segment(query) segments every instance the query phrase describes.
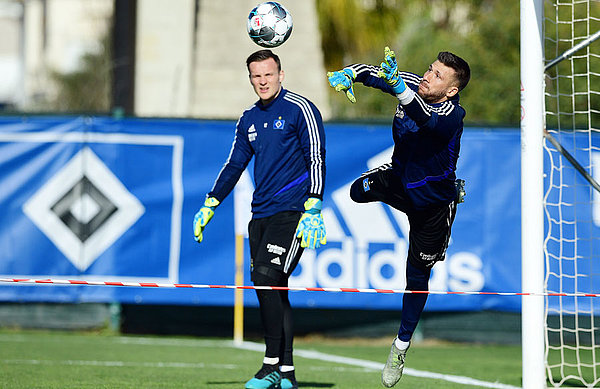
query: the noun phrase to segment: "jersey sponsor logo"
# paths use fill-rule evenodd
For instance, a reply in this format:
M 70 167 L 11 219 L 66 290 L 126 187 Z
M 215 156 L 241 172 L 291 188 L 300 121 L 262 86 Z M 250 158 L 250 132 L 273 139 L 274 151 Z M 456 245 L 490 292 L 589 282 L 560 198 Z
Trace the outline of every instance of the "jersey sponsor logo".
M 437 259 L 437 258 L 442 257 L 443 260 L 443 256 L 440 252 L 440 254 L 426 254 L 420 251 L 419 255 L 420 259 L 426 267 L 431 267 L 436 263 Z
M 424 261 L 435 261 L 438 256 L 438 253 L 434 254 L 426 254 L 422 252 L 420 252 L 420 259 Z
M 256 140 L 257 134 L 256 130 L 254 126 L 254 124 L 253 124 L 249 127 L 248 132 L 248 137 L 250 142 L 252 142 Z
M 280 130 L 281 130 L 284 128 L 285 124 L 285 120 L 281 119 L 281 117 L 277 118 L 279 119 L 274 120 L 273 125 L 273 129 Z
M 267 249 L 269 253 L 273 253 L 277 255 L 281 255 L 287 251 L 285 248 L 280 246 L 268 243 L 267 245 Z
M 280 257 L 276 257 L 274 258 L 270 261 L 272 264 L 281 265 L 281 262 Z

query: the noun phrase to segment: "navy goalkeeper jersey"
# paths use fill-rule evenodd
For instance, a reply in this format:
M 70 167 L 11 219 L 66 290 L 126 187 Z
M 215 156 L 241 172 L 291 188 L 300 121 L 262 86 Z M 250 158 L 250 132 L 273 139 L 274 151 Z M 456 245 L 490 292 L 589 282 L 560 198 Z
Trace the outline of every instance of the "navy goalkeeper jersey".
M 233 144 L 228 158 L 219 174 L 214 186 L 207 196 L 212 196 L 221 201 L 230 193 L 253 156 L 255 157 L 254 168 L 255 189 L 252 202 L 253 217 L 257 218 L 266 217 L 282 211 L 304 211 L 303 204 L 309 196 L 322 198 L 325 175 L 325 137 L 321 114 L 314 104 L 302 96 L 282 88 L 277 97 L 265 106 L 260 100 L 243 112 L 237 123 Z
M 463 119 L 466 112 L 459 103 L 458 93 L 451 99 L 436 104 L 428 104 L 416 93 L 422 76 L 407 72 L 399 72 L 408 87 L 415 92 L 413 99 L 406 105 L 398 104 L 392 126 L 394 145 L 392 164 L 393 172 L 400 177 L 403 186 L 415 209 L 421 210 L 431 206 L 446 205 L 456 199 L 455 172 L 460 149 L 460 141 L 463 130 Z M 356 81 L 394 95 L 392 87 L 376 75 L 381 69 L 375 66 L 362 64 L 349 65 L 357 74 Z

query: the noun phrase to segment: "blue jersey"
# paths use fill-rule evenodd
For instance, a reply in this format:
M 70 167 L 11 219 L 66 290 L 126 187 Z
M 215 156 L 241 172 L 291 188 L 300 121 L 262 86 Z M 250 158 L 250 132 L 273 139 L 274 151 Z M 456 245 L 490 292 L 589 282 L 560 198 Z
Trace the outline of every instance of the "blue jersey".
M 465 111 L 459 103 L 458 93 L 452 99 L 429 105 L 416 93 L 422 77 L 408 72 L 399 72 L 408 87 L 414 92 L 414 98 L 407 104 L 400 103 L 397 107 L 392 127 L 394 149 L 391 162 L 394 173 L 399 176 L 405 190 L 415 209 L 424 209 L 430 206 L 447 205 L 456 199 L 455 172 L 460 149 L 460 141 L 463 130 L 463 120 Z M 357 73 L 356 81 L 394 95 L 392 87 L 376 75 L 381 68 L 372 65 L 357 64 L 349 66 Z
M 209 195 L 221 201 L 230 193 L 253 156 L 255 157 L 254 170 L 255 189 L 252 202 L 253 217 L 258 218 L 270 216 L 282 211 L 304 211 L 303 204 L 309 196 L 322 198 L 325 178 L 325 137 L 321 114 L 314 104 L 305 98 L 282 88 L 278 96 L 265 106 L 260 100 L 243 112 L 237 123 L 234 141 L 229 155 Z

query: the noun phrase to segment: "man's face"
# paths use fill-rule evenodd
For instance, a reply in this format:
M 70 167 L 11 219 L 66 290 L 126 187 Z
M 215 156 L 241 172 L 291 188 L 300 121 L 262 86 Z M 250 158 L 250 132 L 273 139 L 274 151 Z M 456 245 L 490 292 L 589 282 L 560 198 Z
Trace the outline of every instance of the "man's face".
M 250 80 L 255 92 L 262 102 L 264 104 L 271 102 L 278 94 L 281 88 L 281 84 L 284 78 L 284 74 L 283 71 L 279 71 L 277 64 L 274 59 L 270 58 L 266 60 L 249 63 L 249 74 Z
M 419 85 L 418 92 L 425 102 L 432 104 L 442 102 L 452 97 L 458 93 L 457 83 L 455 77 L 455 70 L 436 60 L 424 74 L 423 79 Z

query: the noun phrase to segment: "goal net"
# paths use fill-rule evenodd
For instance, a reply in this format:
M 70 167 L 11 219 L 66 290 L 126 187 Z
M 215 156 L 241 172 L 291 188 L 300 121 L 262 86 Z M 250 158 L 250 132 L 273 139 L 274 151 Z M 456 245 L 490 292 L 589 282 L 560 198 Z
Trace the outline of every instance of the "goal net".
M 545 83 L 545 142 L 544 146 L 545 280 L 545 291 L 549 293 L 566 293 L 570 296 L 548 296 L 545 300 L 546 345 L 545 349 L 547 380 L 552 387 L 578 386 L 591 387 L 600 386 L 600 298 L 575 296 L 571 294 L 600 293 L 600 187 L 594 187 L 600 179 L 600 40 L 588 42 L 600 29 L 600 0 L 544 0 L 543 11 L 544 54 L 546 66 Z M 555 65 L 551 61 L 566 52 L 569 54 Z M 572 51 L 579 44 L 585 47 Z

